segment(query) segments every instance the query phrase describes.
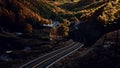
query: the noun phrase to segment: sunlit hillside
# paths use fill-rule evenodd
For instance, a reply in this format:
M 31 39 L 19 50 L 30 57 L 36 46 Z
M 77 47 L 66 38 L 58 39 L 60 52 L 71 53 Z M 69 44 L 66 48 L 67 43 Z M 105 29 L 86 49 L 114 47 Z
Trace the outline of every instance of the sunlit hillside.
M 116 1 L 112 1 L 108 2 L 109 1 L 105 2 L 102 4 L 99 5 L 100 4 L 99 3 L 95 5 L 97 6 L 94 6 L 90 7 L 92 6 L 90 6 L 80 11 L 83 13 L 80 17 L 82 19 L 89 19 L 87 20 L 94 19 L 95 20 L 96 19 L 100 22 L 106 24 L 104 25 L 108 24 L 117 23 L 115 22 L 114 21 L 120 18 L 120 6 L 119 8 L 120 2 Z M 97 7 L 98 4 L 99 6 L 98 5 Z
M 46 0 L 45 1 L 41 0 L 34 0 L 36 1 L 28 0 L 4 0 L 6 1 L 0 0 L 0 27 L 4 32 L 4 30 L 6 31 L 7 30 L 11 32 L 28 32 L 32 33 L 34 29 L 39 28 L 44 24 L 52 24 L 54 20 L 55 21 L 59 21 L 61 23 L 65 23 L 66 21 L 66 20 L 70 22 L 72 21 L 74 22 L 78 22 L 79 20 L 83 21 L 87 20 L 87 24 L 88 23 L 90 22 L 94 24 L 96 21 L 96 23 L 99 22 L 103 23 L 103 25 L 112 24 L 117 22 L 114 22 L 120 18 L 120 11 L 119 7 L 120 3 L 118 0 L 114 1 L 110 0 L 92 0 L 86 1 L 88 0 L 82 0 L 78 1 L 78 2 L 75 0 L 71 1 L 67 0 L 63 4 L 56 6 L 58 5 L 54 5 L 54 2 L 58 2 L 56 4 L 59 2 L 63 1 L 62 0 L 58 1 Z M 67 28 L 69 27 L 68 25 Z
M 117 22 L 114 22 L 120 18 L 120 9 L 119 4 L 120 6 L 120 1 L 118 0 L 89 0 L 91 1 L 83 0 L 78 1 L 80 2 L 67 3 L 60 5 L 61 8 L 67 10 L 71 11 L 75 16 L 77 16 L 78 19 L 83 20 L 88 20 L 88 22 L 94 22 L 96 20 L 99 22 L 103 23 L 105 25 L 115 23 Z
M 70 3 L 69 2 L 64 4 L 60 5 L 60 7 L 68 10 L 73 11 L 79 10 L 85 7 L 87 7 L 87 6 L 97 2 L 101 0 L 96 0 L 98 1 L 94 0 L 78 0 L 76 1 L 74 3 L 74 1 Z

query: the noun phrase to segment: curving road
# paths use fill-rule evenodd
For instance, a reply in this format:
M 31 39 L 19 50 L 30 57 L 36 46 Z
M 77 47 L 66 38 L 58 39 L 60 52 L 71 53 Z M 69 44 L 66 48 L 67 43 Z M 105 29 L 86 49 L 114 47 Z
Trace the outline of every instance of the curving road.
M 55 63 L 60 60 L 72 53 L 74 52 L 83 46 L 85 45 L 78 42 L 73 42 L 73 43 L 67 46 L 57 50 L 49 53 L 45 55 L 44 55 L 41 57 L 39 57 L 19 67 L 20 68 L 48 68 Z

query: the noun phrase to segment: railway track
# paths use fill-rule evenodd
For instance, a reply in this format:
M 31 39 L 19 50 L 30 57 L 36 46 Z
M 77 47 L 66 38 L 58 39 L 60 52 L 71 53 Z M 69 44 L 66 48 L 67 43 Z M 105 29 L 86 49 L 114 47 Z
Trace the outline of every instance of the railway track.
M 83 46 L 85 45 L 77 42 L 73 42 L 73 43 L 63 48 L 57 50 L 49 53 L 40 57 L 37 58 L 19 67 L 20 68 L 48 68 L 60 60 L 74 52 L 79 49 Z M 111 32 L 105 35 L 104 34 L 103 44 L 102 42 L 103 46 L 110 46 L 108 45 L 112 46 L 113 45 L 115 50 L 114 53 L 115 58 L 117 53 L 117 48 L 120 43 L 119 44 L 120 40 L 119 31 L 120 33 L 119 29 L 117 32 L 116 30 L 114 34 L 112 33 Z M 111 39 L 108 38 L 111 37 Z M 116 61 L 115 59 L 114 62 Z
M 49 53 L 40 57 L 37 58 L 19 67 L 20 68 L 48 68 L 55 63 L 60 60 L 74 52 L 83 46 L 85 45 L 78 42 L 73 42 L 73 43 L 63 48 L 57 50 Z

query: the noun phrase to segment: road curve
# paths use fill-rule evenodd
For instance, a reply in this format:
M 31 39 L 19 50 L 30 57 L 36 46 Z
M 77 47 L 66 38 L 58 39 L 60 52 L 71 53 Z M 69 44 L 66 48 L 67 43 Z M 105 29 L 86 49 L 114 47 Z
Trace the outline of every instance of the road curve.
M 49 53 L 45 55 L 44 55 L 41 57 L 39 57 L 19 67 L 20 68 L 46 68 L 47 67 L 48 68 L 53 64 L 59 60 L 74 52 L 78 49 L 84 45 L 76 42 L 73 42 L 73 43 L 67 46 L 57 50 Z

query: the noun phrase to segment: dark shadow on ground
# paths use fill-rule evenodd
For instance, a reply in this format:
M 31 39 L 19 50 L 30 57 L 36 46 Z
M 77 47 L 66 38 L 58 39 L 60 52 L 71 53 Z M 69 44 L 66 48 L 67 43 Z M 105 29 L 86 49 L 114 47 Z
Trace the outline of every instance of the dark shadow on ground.
M 88 23 L 88 22 L 81 24 L 79 24 L 78 28 L 79 26 L 79 29 L 75 29 L 75 30 L 70 32 L 69 35 L 69 36 L 73 41 L 80 42 L 85 44 L 85 46 L 90 46 L 94 44 L 101 36 L 109 32 L 110 32 L 120 29 L 120 20 L 119 22 L 120 19 L 118 19 L 114 21 L 113 24 L 109 24 L 105 26 L 104 25 L 104 24 L 97 21 L 95 21 L 92 23 Z

